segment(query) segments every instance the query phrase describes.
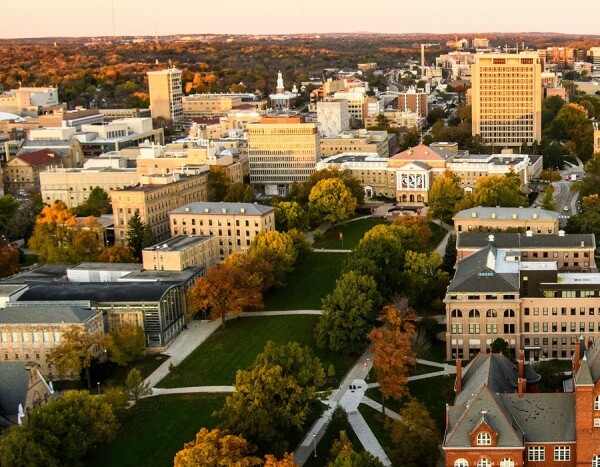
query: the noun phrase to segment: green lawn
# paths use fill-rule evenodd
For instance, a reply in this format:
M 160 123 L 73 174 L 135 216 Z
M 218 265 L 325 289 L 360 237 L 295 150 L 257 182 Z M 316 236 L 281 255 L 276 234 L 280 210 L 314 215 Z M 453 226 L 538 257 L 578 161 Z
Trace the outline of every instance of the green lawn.
M 219 421 L 210 415 L 224 404 L 225 394 L 188 394 L 151 397 L 141 400 L 137 408 L 133 408 L 130 415 L 122 424 L 121 428 L 113 442 L 99 447 L 91 453 L 89 461 L 86 465 L 97 467 L 126 467 L 130 466 L 161 467 L 172 465 L 175 454 L 183 447 L 184 443 L 192 440 L 201 427 L 214 428 Z
M 265 310 L 321 309 L 321 300 L 335 287 L 335 282 L 339 277 L 343 262 L 347 259 L 347 254 L 339 253 L 311 253 L 300 261 L 293 272 L 288 275 L 286 279 L 287 284 L 285 288 L 270 291 L 264 296 Z
M 381 219 L 363 219 L 336 226 L 326 232 L 319 240 L 314 243 L 314 248 L 337 249 L 352 249 L 356 247 L 366 232 L 375 226 L 381 224 L 390 224 L 389 221 Z M 343 232 L 343 243 L 339 238 L 339 232 Z
M 167 388 L 209 385 L 233 385 L 237 369 L 248 369 L 269 339 L 279 343 L 296 342 L 310 347 L 321 360 L 326 371 L 330 363 L 334 365 L 336 372 L 336 381 L 340 381 L 353 363 L 352 357 L 337 354 L 317 348 L 313 330 L 319 317 L 312 315 L 250 317 L 229 321 L 225 331 L 218 330 L 179 365 L 172 370 L 168 376 L 159 382 L 158 386 Z M 338 383 L 331 381 L 332 386 Z

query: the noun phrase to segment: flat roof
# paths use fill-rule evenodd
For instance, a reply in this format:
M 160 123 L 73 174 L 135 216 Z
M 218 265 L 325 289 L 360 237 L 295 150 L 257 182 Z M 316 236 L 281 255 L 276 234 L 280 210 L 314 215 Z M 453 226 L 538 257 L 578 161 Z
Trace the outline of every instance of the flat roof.
M 207 236 L 195 235 L 180 235 L 177 236 L 143 249 L 145 251 L 154 251 L 158 250 L 163 251 L 179 251 L 187 248 L 195 244 L 201 243 L 209 240 L 214 237 Z
M 273 207 L 263 205 L 255 203 L 240 203 L 218 202 L 194 202 L 175 209 L 169 212 L 175 214 L 186 214 L 184 213 L 199 214 L 228 215 L 236 214 L 234 215 L 262 215 L 274 211 Z
M 33 323 L 82 323 L 87 321 L 100 312 L 96 310 L 74 306 L 54 305 L 26 305 L 22 305 L 10 306 L 0 310 L 0 324 Z
M 557 282 L 563 284 L 600 284 L 600 273 L 561 273 L 563 274 L 558 274 L 558 278 Z

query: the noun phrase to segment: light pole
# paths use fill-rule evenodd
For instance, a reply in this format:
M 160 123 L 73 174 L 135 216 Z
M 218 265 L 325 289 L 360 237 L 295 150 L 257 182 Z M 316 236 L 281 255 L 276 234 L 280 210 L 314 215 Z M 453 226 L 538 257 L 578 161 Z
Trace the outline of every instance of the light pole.
M 99 395 L 101 395 L 100 382 L 97 382 L 98 394 Z
M 314 457 L 316 458 L 317 457 L 316 444 L 316 434 L 313 434 L 314 453 Z

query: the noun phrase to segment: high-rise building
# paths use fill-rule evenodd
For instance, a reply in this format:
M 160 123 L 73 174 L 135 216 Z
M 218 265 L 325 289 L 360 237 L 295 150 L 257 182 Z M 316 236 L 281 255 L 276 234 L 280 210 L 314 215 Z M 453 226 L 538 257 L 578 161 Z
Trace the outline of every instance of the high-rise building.
M 593 127 L 594 125 L 594 153 L 600 153 L 600 125 L 598 122 L 594 122 Z
M 426 117 L 428 113 L 427 93 L 420 91 L 416 91 L 415 89 L 411 89 L 406 92 L 398 93 L 398 111 L 417 113 L 422 119 Z
M 525 142 L 530 145 L 541 138 L 541 60 L 537 53 L 526 52 L 518 54 L 477 54 L 472 69 L 472 115 L 473 135 L 481 135 L 486 144 L 505 146 L 520 146 Z
M 303 182 L 314 172 L 316 164 L 321 158 L 319 137 L 317 123 L 302 123 L 299 117 L 287 118 L 263 118 L 260 124 L 251 124 L 247 125 L 248 135 L 248 151 L 250 167 L 250 182 L 263 188 L 266 195 L 283 195 L 287 194 L 291 185 L 296 182 Z
M 350 115 L 348 109 L 348 101 L 341 99 L 318 102 L 317 105 L 317 120 L 321 136 L 326 137 L 334 137 L 341 133 L 349 130 Z
M 181 77 L 182 73 L 179 69 L 173 68 L 164 70 L 147 72 L 148 80 L 151 112 L 154 119 L 160 117 L 177 124 L 183 118 L 182 95 L 182 84 Z

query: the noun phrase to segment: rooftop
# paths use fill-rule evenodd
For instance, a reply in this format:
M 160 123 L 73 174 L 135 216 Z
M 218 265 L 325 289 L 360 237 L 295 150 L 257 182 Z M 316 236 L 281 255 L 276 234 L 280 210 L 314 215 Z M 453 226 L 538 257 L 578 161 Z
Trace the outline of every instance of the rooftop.
M 595 248 L 595 238 L 593 234 L 585 234 L 533 235 L 529 236 L 519 233 L 505 233 L 503 232 L 490 234 L 477 232 L 464 232 L 457 235 L 457 248 L 474 248 L 478 249 L 490 244 L 498 248 L 508 248 L 520 250 L 534 248 L 581 248 L 582 243 L 584 248 Z
M 490 220 L 488 219 L 508 220 L 512 219 L 525 220 L 547 220 L 558 221 L 559 213 L 538 208 L 510 207 L 475 207 L 458 212 L 452 219 L 465 219 L 469 218 Z
M 19 404 L 25 406 L 25 400 L 29 383 L 29 374 L 26 367 L 29 363 L 25 362 L 10 362 L 2 361 L 0 364 L 0 413 L 4 413 L 8 417 L 12 418 L 17 416 Z M 2 426 L 1 419 L 0 426 Z
M 15 306 L 10 306 L 0 310 L 0 324 L 40 323 L 84 323 L 94 316 L 101 312 L 98 311 L 74 306 L 50 305 L 46 304 L 38 306 L 32 305 L 18 305 L 18 301 Z
M 41 150 L 29 152 L 25 152 L 20 154 L 15 157 L 20 159 L 28 164 L 32 166 L 38 166 L 47 165 L 53 163 L 62 162 L 62 157 L 58 153 L 50 149 L 46 148 Z
M 420 144 L 420 145 L 413 147 L 394 155 L 391 159 L 410 160 L 446 160 L 455 156 L 456 154 L 452 152 L 441 149 Z
M 209 241 L 213 237 L 208 236 L 188 235 L 190 236 L 179 235 L 144 249 L 144 251 L 152 251 L 156 250 L 165 251 L 180 251 L 190 247 L 191 246 L 205 241 Z
M 252 203 L 239 203 L 217 202 L 194 202 L 173 210 L 169 213 L 174 214 L 185 214 L 183 213 L 200 214 L 227 215 L 263 215 L 268 213 L 274 211 L 273 207 Z

